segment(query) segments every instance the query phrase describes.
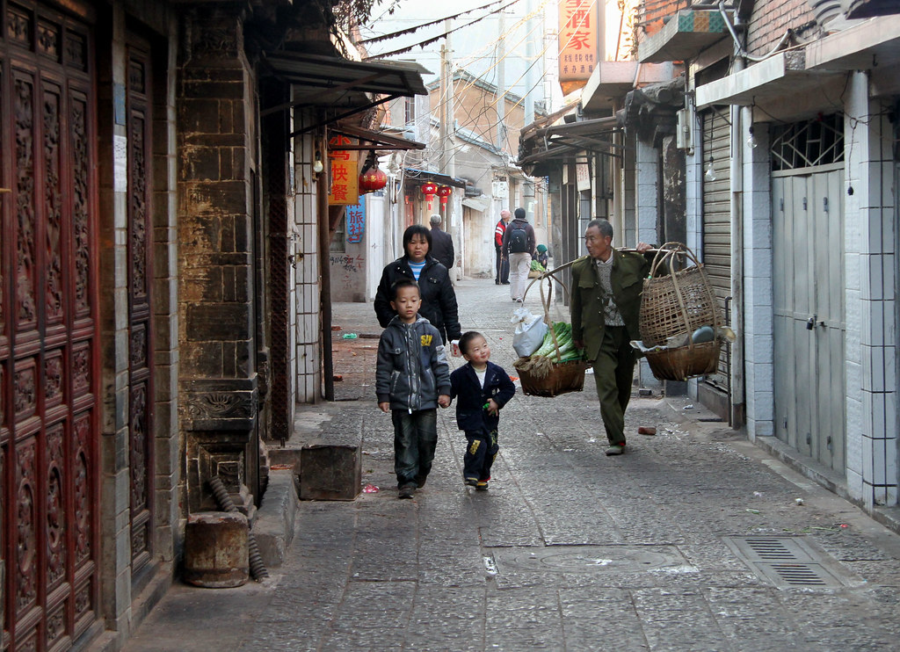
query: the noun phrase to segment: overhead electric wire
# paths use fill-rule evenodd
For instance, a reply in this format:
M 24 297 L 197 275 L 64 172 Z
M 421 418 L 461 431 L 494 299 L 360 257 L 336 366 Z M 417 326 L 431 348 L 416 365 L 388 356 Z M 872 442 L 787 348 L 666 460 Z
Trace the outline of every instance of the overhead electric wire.
M 439 40 L 459 30 L 475 24 L 494 14 L 498 13 L 515 4 L 521 0 L 512 0 L 501 7 L 486 14 L 465 24 L 449 30 L 439 35 L 409 46 L 388 52 L 369 56 L 364 60 L 378 59 L 408 52 L 417 47 L 423 47 Z
M 479 11 L 500 3 L 504 0 L 495 0 L 490 3 L 449 16 L 421 24 L 414 27 L 404 29 L 382 35 L 364 39 L 358 42 L 358 44 L 364 44 L 378 42 L 399 36 L 416 32 L 417 30 L 432 26 L 443 22 L 447 20 L 452 20 L 464 15 L 477 11 Z

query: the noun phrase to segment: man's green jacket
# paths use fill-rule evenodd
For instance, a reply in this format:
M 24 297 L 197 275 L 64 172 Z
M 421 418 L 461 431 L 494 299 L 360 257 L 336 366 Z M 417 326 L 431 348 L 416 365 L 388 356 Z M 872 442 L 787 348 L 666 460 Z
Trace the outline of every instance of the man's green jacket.
M 590 256 L 583 256 L 572 265 L 572 290 L 570 306 L 573 339 L 584 343 L 586 358 L 593 362 L 598 355 L 603 339 L 605 324 L 603 291 L 594 268 L 595 262 Z M 624 321 L 629 340 L 639 339 L 639 316 L 644 279 L 648 277 L 652 265 L 643 254 L 624 252 L 612 249 L 613 265 L 611 276 L 613 299 Z

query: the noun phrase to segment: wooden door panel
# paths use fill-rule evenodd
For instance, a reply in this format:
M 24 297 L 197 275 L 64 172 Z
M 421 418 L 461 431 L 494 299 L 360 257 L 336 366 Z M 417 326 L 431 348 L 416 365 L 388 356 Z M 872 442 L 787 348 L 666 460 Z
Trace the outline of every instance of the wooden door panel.
M 0 554 L 6 562 L 3 642 L 11 650 L 66 650 L 97 618 L 97 451 L 98 447 L 97 390 L 99 362 L 96 344 L 96 214 L 92 112 L 93 82 L 89 72 L 90 31 L 41 5 L 0 2 L 5 29 L 0 34 L 0 186 L 12 191 L 0 195 L 0 490 Z

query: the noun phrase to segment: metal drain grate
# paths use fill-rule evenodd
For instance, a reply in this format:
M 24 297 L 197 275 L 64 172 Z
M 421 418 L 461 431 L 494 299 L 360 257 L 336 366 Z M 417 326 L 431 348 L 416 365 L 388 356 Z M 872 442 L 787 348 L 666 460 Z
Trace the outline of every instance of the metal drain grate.
M 724 541 L 734 553 L 746 563 L 760 578 L 771 582 L 777 586 L 804 587 L 839 587 L 849 585 L 849 580 L 843 574 L 839 565 L 811 547 L 806 541 L 798 537 L 725 537 Z

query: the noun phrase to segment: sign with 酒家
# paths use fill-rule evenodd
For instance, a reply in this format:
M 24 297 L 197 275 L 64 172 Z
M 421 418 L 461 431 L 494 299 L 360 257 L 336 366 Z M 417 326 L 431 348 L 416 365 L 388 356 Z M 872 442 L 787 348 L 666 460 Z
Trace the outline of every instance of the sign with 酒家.
M 567 94 L 584 86 L 598 63 L 599 26 L 599 8 L 600 0 L 559 0 L 559 29 L 558 33 L 559 51 L 559 79 L 563 92 Z

